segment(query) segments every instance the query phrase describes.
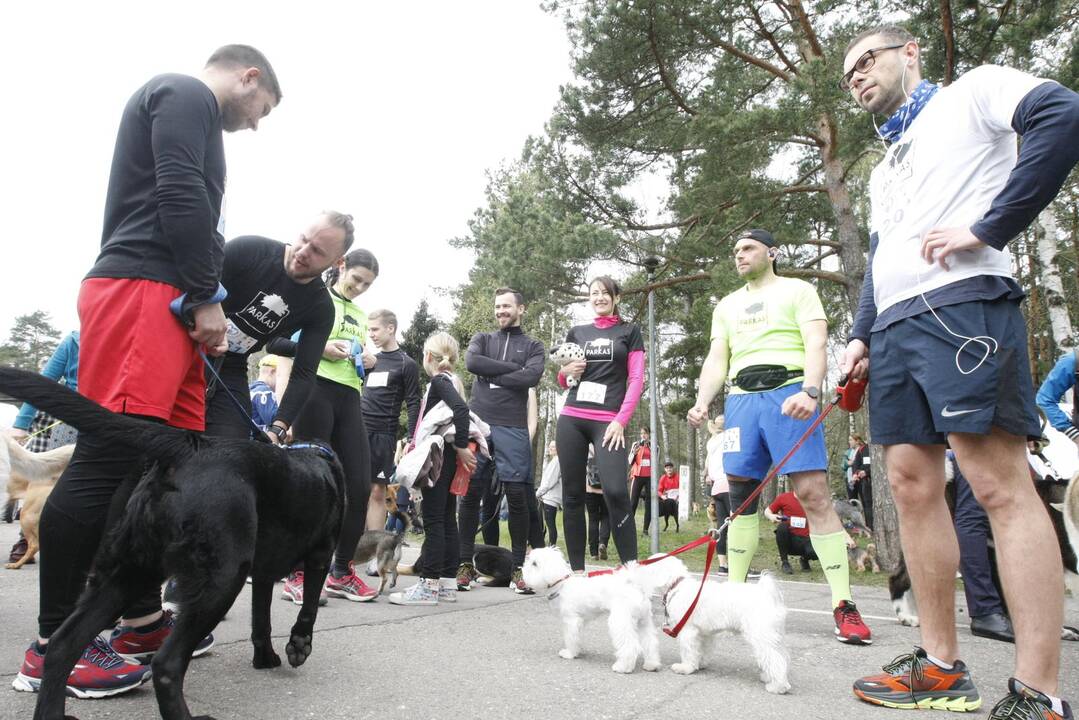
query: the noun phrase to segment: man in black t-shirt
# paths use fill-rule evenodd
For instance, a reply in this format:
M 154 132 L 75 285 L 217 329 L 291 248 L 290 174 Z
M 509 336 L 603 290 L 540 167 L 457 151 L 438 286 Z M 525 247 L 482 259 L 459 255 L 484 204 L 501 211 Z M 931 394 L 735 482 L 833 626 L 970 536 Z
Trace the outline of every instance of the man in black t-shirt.
M 274 419 L 266 431 L 276 443 L 282 441 L 313 386 L 316 371 L 333 322 L 333 310 L 330 297 L 321 279 L 321 274 L 343 256 L 355 239 L 351 216 L 331 211 L 322 214 L 290 245 L 259 236 L 243 236 L 226 243 L 222 283 L 229 294 L 223 304 L 227 320 L 226 338 L 229 346 L 218 372 L 226 387 L 220 388 L 208 369 L 207 435 L 248 438 L 253 430 L 235 405 L 234 399 L 251 415 L 247 376 L 248 357 L 273 338 L 286 338 L 303 329 L 293 351 L 293 365 L 289 381 Z
M 413 436 L 418 418 L 421 401 L 418 366 L 414 360 L 401 350 L 396 339 L 398 324 L 396 315 L 389 310 L 379 309 L 368 315 L 368 336 L 379 350 L 376 356 L 365 355 L 366 377 L 362 399 L 362 412 L 371 450 L 372 488 L 369 501 L 366 530 L 382 529 L 386 524 L 385 495 L 387 486 L 395 470 L 394 459 L 402 401 L 407 407 L 407 437 Z

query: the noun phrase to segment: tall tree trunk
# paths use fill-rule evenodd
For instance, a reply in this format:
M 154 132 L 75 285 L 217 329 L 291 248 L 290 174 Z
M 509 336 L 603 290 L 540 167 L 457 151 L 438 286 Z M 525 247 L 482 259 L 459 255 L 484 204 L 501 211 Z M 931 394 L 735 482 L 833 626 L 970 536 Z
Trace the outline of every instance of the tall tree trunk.
M 896 568 L 901 553 L 898 517 L 887 476 L 887 468 L 885 463 L 883 447 L 879 445 L 870 445 L 872 491 L 873 495 L 874 537 L 878 553 L 878 560 L 885 571 L 890 572 Z
M 845 169 L 838 153 L 838 133 L 835 119 L 829 114 L 822 114 L 818 120 L 818 130 L 823 143 L 820 154 L 824 170 L 825 186 L 836 220 L 836 240 L 841 244 L 839 255 L 841 263 L 841 273 L 846 277 L 845 290 L 849 314 L 853 317 L 857 306 L 866 265 L 866 259 L 861 234 L 845 179 Z
M 1063 284 L 1057 259 L 1063 238 L 1063 232 L 1051 207 L 1045 209 L 1039 216 L 1035 233 L 1037 254 L 1041 267 L 1040 275 L 1044 302 L 1047 307 L 1053 342 L 1057 349 L 1057 354 L 1075 348 L 1075 338 L 1074 329 L 1065 298 Z

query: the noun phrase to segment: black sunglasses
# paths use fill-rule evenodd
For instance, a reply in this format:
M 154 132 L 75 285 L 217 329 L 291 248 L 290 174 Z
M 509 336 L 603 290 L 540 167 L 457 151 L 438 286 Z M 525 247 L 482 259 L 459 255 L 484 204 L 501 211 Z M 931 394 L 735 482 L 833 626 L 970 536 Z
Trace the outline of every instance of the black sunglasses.
M 846 93 L 850 90 L 850 81 L 854 72 L 865 73 L 869 71 L 875 63 L 875 58 L 876 54 L 887 50 L 903 48 L 907 43 L 902 43 L 869 49 L 858 58 L 851 70 L 844 74 L 839 82 L 839 88 Z

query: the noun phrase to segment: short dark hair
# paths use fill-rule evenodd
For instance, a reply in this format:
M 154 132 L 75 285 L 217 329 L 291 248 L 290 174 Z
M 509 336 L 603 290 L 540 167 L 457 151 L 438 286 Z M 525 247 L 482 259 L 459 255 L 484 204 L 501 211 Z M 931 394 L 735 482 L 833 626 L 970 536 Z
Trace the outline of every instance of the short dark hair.
M 248 68 L 253 67 L 259 70 L 259 85 L 273 93 L 275 104 L 280 102 L 282 95 L 280 84 L 273 68 L 263 53 L 251 46 L 240 44 L 229 44 L 221 47 L 214 51 L 206 63 L 206 67 L 213 66 L 228 68 Z
M 916 38 L 905 28 L 896 24 L 880 24 L 865 29 L 860 32 L 851 39 L 848 44 L 844 53 L 844 57 L 857 44 L 868 37 L 875 36 L 880 36 L 889 43 L 896 44 L 900 43 L 905 44 L 909 42 L 917 42 Z
M 496 297 L 506 294 L 512 294 L 517 305 L 521 306 L 525 305 L 523 294 L 513 288 L 507 287 L 500 287 L 495 290 L 494 295 Z
M 326 218 L 328 225 L 341 229 L 344 233 L 344 242 L 343 251 L 348 252 L 354 242 L 354 227 L 352 215 L 330 210 L 326 210 L 321 214 Z

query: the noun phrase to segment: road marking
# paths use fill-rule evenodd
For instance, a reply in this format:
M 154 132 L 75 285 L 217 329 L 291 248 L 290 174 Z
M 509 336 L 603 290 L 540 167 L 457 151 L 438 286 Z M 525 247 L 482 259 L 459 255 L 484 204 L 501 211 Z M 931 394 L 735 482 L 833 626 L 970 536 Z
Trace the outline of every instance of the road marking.
M 829 611 L 797 608 L 788 607 L 788 612 L 798 612 L 810 614 L 816 614 L 820 615 L 833 616 L 833 612 Z M 871 615 L 860 613 L 863 619 L 868 619 L 884 621 L 894 621 L 898 622 L 895 616 L 888 617 Z

